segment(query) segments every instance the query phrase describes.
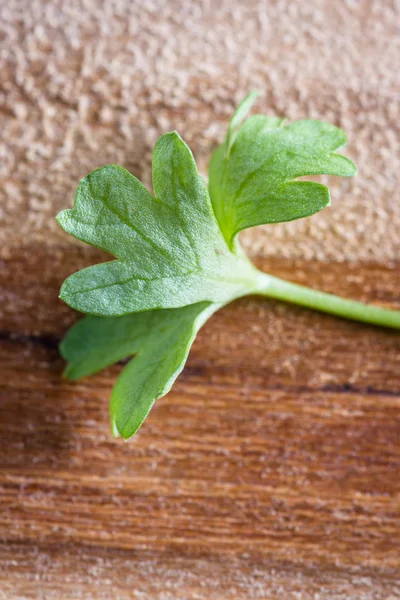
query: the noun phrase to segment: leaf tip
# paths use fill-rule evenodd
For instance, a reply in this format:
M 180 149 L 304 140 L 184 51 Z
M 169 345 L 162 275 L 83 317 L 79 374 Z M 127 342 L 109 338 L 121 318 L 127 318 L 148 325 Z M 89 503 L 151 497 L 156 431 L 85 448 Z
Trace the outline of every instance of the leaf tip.
M 122 436 L 121 435 L 118 429 L 116 421 L 115 415 L 112 415 L 111 420 L 111 431 L 114 438 L 118 438 Z
M 346 157 L 348 161 L 349 171 L 349 175 L 347 176 L 357 176 L 358 172 L 357 167 L 353 162 L 352 160 Z
M 59 293 L 58 298 L 66 302 L 67 296 L 68 298 L 67 283 L 67 282 L 68 277 L 63 283 L 61 286 Z
M 260 91 L 256 88 L 255 87 L 247 96 L 247 98 L 250 98 L 254 101 L 259 97 L 260 93 Z
M 258 90 L 255 89 L 248 94 L 240 103 L 237 107 L 232 117 L 228 126 L 228 130 L 226 140 L 226 149 L 225 156 L 228 157 L 238 131 L 241 126 L 243 122 L 247 117 L 255 101 L 259 94 Z
M 63 228 L 64 228 L 65 218 L 66 220 L 66 214 L 69 209 L 65 209 L 61 211 L 60 211 L 55 217 L 56 222 Z
M 70 363 L 68 363 L 62 374 L 63 379 L 67 380 L 68 381 L 73 381 L 79 378 L 73 374 L 73 365 Z

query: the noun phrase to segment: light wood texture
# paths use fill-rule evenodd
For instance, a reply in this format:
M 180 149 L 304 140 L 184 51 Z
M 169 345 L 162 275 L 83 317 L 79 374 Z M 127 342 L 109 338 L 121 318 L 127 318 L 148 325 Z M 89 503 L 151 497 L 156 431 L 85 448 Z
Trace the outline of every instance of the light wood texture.
M 3 309 L 0 320 L 0 599 L 8 599 L 249 599 L 400 599 L 400 503 L 399 499 L 400 435 L 400 334 L 350 322 L 259 298 L 240 300 L 220 312 L 203 328 L 193 347 L 186 368 L 169 395 L 157 403 L 138 435 L 128 443 L 111 438 L 108 419 L 108 396 L 121 364 L 80 382 L 71 383 L 61 379 L 63 364 L 56 345 L 76 315 L 57 299 L 58 287 L 67 274 L 102 257 L 101 252 L 72 245 L 51 247 L 39 244 L 20 249 L 1 264 L 0 281 Z M 275 260 L 262 260 L 258 266 L 279 276 L 351 297 L 400 308 L 398 265 L 357 265 Z
M 151 153 L 158 135 L 176 128 L 191 147 L 203 175 L 212 151 L 223 136 L 235 105 L 253 88 L 261 90 L 257 111 L 294 119 L 317 118 L 342 126 L 350 137 L 346 152 L 360 168 L 358 178 L 331 180 L 333 206 L 310 219 L 244 231 L 242 242 L 252 256 L 263 256 L 259 266 L 275 274 L 345 296 L 400 308 L 399 200 L 398 0 L 367 2 L 320 0 L 232 0 L 183 2 L 158 0 L 99 2 L 95 0 L 3 0 L 0 9 L 0 600 L 400 600 L 400 334 L 352 323 L 263 299 L 249 299 L 234 303 L 213 317 L 196 339 L 185 370 L 170 394 L 158 402 L 138 435 L 127 444 L 110 436 L 107 400 L 121 364 L 76 384 L 64 381 L 57 343 L 77 315 L 56 298 L 63 278 L 83 266 L 94 263 L 104 255 L 75 243 L 57 226 L 53 215 L 72 204 L 77 182 L 91 170 L 109 162 L 122 164 L 151 187 Z
M 158 135 L 176 129 L 190 146 L 202 173 L 206 174 L 211 152 L 223 137 L 235 105 L 253 88 L 261 92 L 255 111 L 293 119 L 318 118 L 343 127 L 350 142 L 345 151 L 357 164 L 360 176 L 349 179 L 331 178 L 333 206 L 312 218 L 244 232 L 242 241 L 253 255 L 330 260 L 400 260 L 398 237 L 400 226 L 399 196 L 400 184 L 399 152 L 400 136 L 398 67 L 400 60 L 398 0 L 215 0 L 147 0 L 143 2 L 128 0 L 2 0 L 0 10 L 0 217 L 6 225 L 0 229 L 0 254 L 12 242 L 15 246 L 29 241 L 60 242 L 65 239 L 53 216 L 72 204 L 77 182 L 91 170 L 111 162 L 123 165 L 151 187 L 151 153 Z

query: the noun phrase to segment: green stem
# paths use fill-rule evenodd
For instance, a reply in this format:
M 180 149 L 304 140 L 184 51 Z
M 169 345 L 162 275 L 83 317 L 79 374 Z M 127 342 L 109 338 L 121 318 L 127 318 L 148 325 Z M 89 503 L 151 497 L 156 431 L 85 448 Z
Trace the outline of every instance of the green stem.
M 297 284 L 291 283 L 276 277 L 260 272 L 259 271 L 258 285 L 255 293 L 265 296 L 297 304 L 309 308 L 314 309 L 349 319 L 391 328 L 400 329 L 400 311 L 392 310 L 369 305 L 359 302 L 341 298 L 335 295 L 314 290 Z

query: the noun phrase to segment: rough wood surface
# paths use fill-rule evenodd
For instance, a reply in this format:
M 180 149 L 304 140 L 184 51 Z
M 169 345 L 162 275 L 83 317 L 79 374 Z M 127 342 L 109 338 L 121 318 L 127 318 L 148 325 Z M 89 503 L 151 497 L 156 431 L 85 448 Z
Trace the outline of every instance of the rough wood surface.
M 4 302 L 0 322 L 0 599 L 116 599 L 141 598 L 159 600 L 192 599 L 393 599 L 400 598 L 400 483 L 400 419 L 399 334 L 256 298 L 236 302 L 216 315 L 199 334 L 184 372 L 169 395 L 158 402 L 138 435 L 127 444 L 110 436 L 108 418 L 108 395 L 120 365 L 77 383 L 65 382 L 56 344 L 75 315 L 57 299 L 58 286 L 67 274 L 102 257 L 100 252 L 80 247 L 35 245 L 19 249 L 0 265 L 0 291 Z M 400 308 L 399 266 L 332 264 L 263 259 L 258 266 L 277 275 L 356 298 Z
M 151 150 L 159 134 L 176 128 L 192 148 L 203 175 L 212 150 L 223 135 L 234 105 L 253 87 L 261 91 L 258 110 L 294 119 L 319 118 L 343 126 L 349 137 L 348 154 L 359 166 L 359 178 L 331 181 L 333 206 L 310 219 L 244 232 L 243 243 L 266 271 L 342 295 L 400 308 L 399 184 L 398 1 L 266 0 L 177 1 L 4 0 L 0 10 L 0 600 L 259 600 L 400 600 L 400 335 L 260 299 L 246 299 L 222 310 L 200 332 L 184 372 L 168 396 L 157 403 L 141 432 L 128 444 L 110 437 L 107 399 L 121 364 L 77 384 L 64 381 L 57 343 L 76 315 L 57 299 L 60 283 L 68 274 L 103 257 L 67 238 L 53 220 L 57 211 L 71 205 L 78 180 L 94 168 L 111 162 L 123 165 L 151 186 Z
M 63 237 L 53 218 L 55 213 L 72 203 L 77 181 L 93 169 L 110 162 L 122 164 L 150 186 L 151 151 L 158 136 L 176 128 L 191 147 L 204 174 L 213 147 L 222 139 L 234 105 L 255 87 L 262 93 L 256 110 L 290 119 L 319 118 L 342 126 L 349 136 L 348 155 L 355 160 L 359 170 L 358 178 L 333 181 L 333 208 L 323 211 L 313 218 L 245 232 L 244 241 L 253 254 L 334 260 L 400 260 L 398 237 L 400 226 L 400 182 L 399 153 L 400 133 L 398 67 L 400 60 L 398 0 L 217 0 L 147 0 L 143 2 L 128 0 L 2 0 L 0 6 L 0 216 L 6 226 L 0 230 L 0 253 L 11 243 L 26 243 L 27 239 L 59 242 Z

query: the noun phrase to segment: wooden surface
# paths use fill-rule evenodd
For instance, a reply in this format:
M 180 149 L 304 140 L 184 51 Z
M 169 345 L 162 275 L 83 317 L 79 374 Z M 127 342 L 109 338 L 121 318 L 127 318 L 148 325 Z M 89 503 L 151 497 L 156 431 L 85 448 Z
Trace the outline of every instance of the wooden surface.
M 243 300 L 221 311 L 201 330 L 183 374 L 167 397 L 157 403 L 141 432 L 128 444 L 110 437 L 107 400 L 121 364 L 81 383 L 64 382 L 57 344 L 76 315 L 56 298 L 64 276 L 97 260 L 100 254 L 76 244 L 57 226 L 53 215 L 72 204 L 77 182 L 90 171 L 107 163 L 121 163 L 150 187 L 152 150 L 159 135 L 175 128 L 189 144 L 204 175 L 212 151 L 223 136 L 234 106 L 254 87 L 261 91 L 257 112 L 295 119 L 318 118 L 343 127 L 350 138 L 346 152 L 358 165 L 359 177 L 330 181 L 333 206 L 308 219 L 243 232 L 243 243 L 253 256 L 265 256 L 259 266 L 280 276 L 344 295 L 400 308 L 399 256 L 400 202 L 398 74 L 398 0 L 367 2 L 320 0 L 223 0 L 219 2 L 164 0 L 98 2 L 94 0 L 3 0 L 0 9 L 0 600 L 192 600 L 278 599 L 283 600 L 400 600 L 400 473 L 400 335 L 260 299 Z
M 399 516 L 400 419 L 399 334 L 256 298 L 236 302 L 213 317 L 195 341 L 186 369 L 167 397 L 159 401 L 136 438 L 127 443 L 110 437 L 107 401 L 120 364 L 84 381 L 71 383 L 61 379 L 63 364 L 57 352 L 57 342 L 76 315 L 57 299 L 58 287 L 67 274 L 98 259 L 101 253 L 75 245 L 50 247 L 38 244 L 15 252 L 1 264 L 0 283 L 2 301 L 0 361 L 0 599 L 11 599 L 248 599 L 400 599 L 400 533 Z M 352 297 L 400 308 L 398 266 L 304 263 L 276 259 L 259 263 L 261 268 L 293 280 Z

